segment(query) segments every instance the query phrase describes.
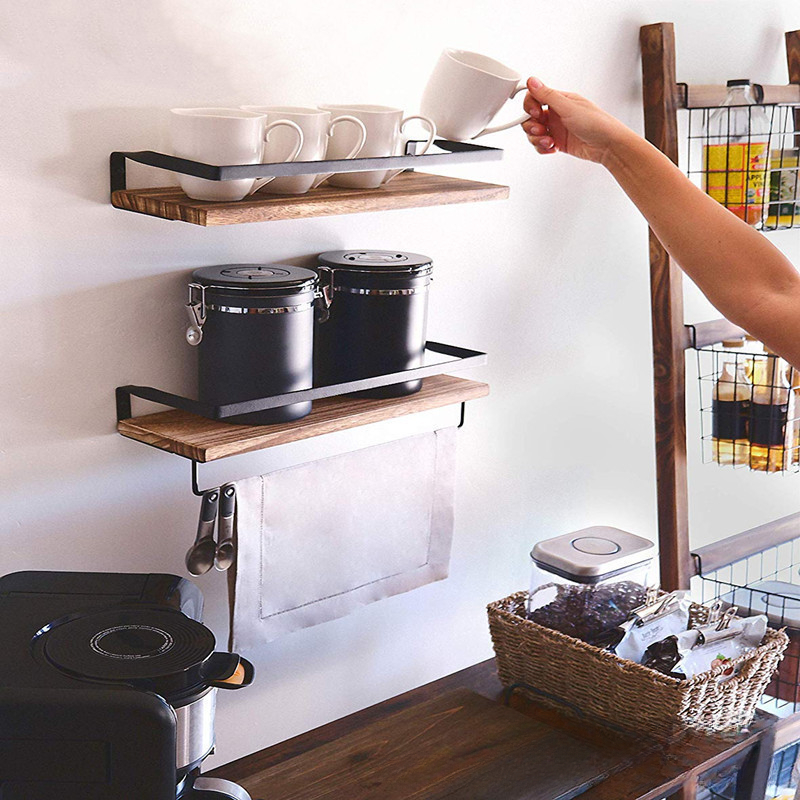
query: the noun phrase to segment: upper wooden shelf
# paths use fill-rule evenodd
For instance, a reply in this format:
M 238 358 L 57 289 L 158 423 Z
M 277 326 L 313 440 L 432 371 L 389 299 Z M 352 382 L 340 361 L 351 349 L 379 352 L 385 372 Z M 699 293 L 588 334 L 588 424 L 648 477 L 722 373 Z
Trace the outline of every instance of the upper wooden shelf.
M 684 83 L 676 83 L 677 105 L 682 108 L 717 108 L 727 99 L 728 89 L 726 85 L 688 85 Z M 760 102 L 765 105 L 781 104 L 800 105 L 800 85 L 792 83 L 787 85 L 769 85 L 755 84 L 761 96 Z
M 118 208 L 165 219 L 181 221 L 203 226 L 238 224 L 242 223 L 305 218 L 363 212 L 463 203 L 507 198 L 510 192 L 507 186 L 416 172 L 407 172 L 397 176 L 390 183 L 375 189 L 343 189 L 324 185 L 303 195 L 272 195 L 258 193 L 237 202 L 208 202 L 189 199 L 178 187 L 119 190 L 112 192 L 111 204 Z
M 338 396 L 315 401 L 312 412 L 305 418 L 291 422 L 259 426 L 236 425 L 204 418 L 184 411 L 172 410 L 121 420 L 118 424 L 119 433 L 129 438 L 203 463 L 325 434 L 467 401 L 488 395 L 489 388 L 487 384 L 446 375 L 436 375 L 425 379 L 420 392 L 404 397 L 378 400 L 346 396 Z

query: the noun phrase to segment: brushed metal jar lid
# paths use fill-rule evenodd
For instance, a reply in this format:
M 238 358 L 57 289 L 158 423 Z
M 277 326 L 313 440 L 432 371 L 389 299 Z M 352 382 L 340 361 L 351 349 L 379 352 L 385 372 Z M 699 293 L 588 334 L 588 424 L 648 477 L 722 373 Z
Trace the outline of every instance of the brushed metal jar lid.
M 317 281 L 317 275 L 313 270 L 282 264 L 223 264 L 196 269 L 192 274 L 193 281 L 205 286 L 248 291 L 270 291 L 291 293 L 314 289 Z
M 545 570 L 579 583 L 595 583 L 605 578 L 623 573 L 651 560 L 655 554 L 655 545 L 650 540 L 616 528 L 604 526 L 594 526 L 537 543 L 531 552 L 531 557 L 535 564 Z
M 396 250 L 376 250 L 366 249 L 360 250 L 348 250 L 332 251 L 323 253 L 318 256 L 319 264 L 335 270 L 342 270 L 356 272 L 367 272 L 375 274 L 414 274 L 431 272 L 432 267 L 432 258 L 424 255 Z

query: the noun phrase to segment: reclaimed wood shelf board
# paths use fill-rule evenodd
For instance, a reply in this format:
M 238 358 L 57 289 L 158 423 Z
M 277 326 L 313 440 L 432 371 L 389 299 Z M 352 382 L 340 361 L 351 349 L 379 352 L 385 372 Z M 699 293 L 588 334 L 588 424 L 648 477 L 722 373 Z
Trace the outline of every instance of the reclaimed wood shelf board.
M 711 735 L 696 731 L 664 744 L 622 735 L 613 730 L 576 716 L 566 715 L 533 702 L 516 692 L 510 699 L 511 708 L 519 714 L 567 734 L 602 756 L 610 756 L 604 779 L 590 788 L 576 792 L 580 800 L 650 800 L 694 798 L 697 778 L 744 754 L 749 754 L 740 783 L 749 790 L 749 779 L 759 768 L 762 742 L 767 766 L 773 753 L 798 740 L 798 726 L 791 723 L 778 731 L 773 748 L 772 735 L 776 729 L 776 718 L 759 711 L 753 723 L 738 734 Z M 467 689 L 500 705 L 506 695 L 497 675 L 496 659 L 490 659 L 266 748 L 215 769 L 209 775 L 239 783 L 251 790 L 253 800 L 288 800 L 279 795 L 268 796 L 258 791 L 261 781 L 272 775 L 275 767 L 291 763 L 299 766 L 314 764 L 314 754 L 325 753 L 324 747 L 342 740 L 356 732 L 375 729 L 375 724 L 399 712 L 459 689 Z M 497 779 L 487 794 L 472 793 L 470 786 L 462 787 L 444 796 L 450 800 L 517 800 L 516 795 L 507 793 L 502 777 Z M 413 773 L 426 769 L 425 759 L 408 762 L 407 769 Z M 546 784 L 540 789 L 547 800 L 559 797 Z M 343 796 L 349 800 L 364 800 L 370 796 L 354 792 Z M 534 794 L 540 788 L 535 778 L 527 788 Z M 426 795 L 410 794 L 402 800 L 418 800 Z M 566 757 L 565 773 L 572 766 Z M 302 800 L 317 800 L 313 793 Z M 387 800 L 387 796 L 378 794 L 379 800 Z
M 207 419 L 184 411 L 172 410 L 120 420 L 117 431 L 124 436 L 169 452 L 203 463 L 393 418 L 460 403 L 488 395 L 489 388 L 487 384 L 447 375 L 438 375 L 424 379 L 422 389 L 417 393 L 403 397 L 377 400 L 348 396 L 333 397 L 315 401 L 312 412 L 306 417 L 292 422 L 258 426 L 239 425 Z
M 416 172 L 407 172 L 397 176 L 389 183 L 375 189 L 345 189 L 324 185 L 303 195 L 274 195 L 258 193 L 236 202 L 208 202 L 189 199 L 178 187 L 118 190 L 112 193 L 111 204 L 118 208 L 161 218 L 206 226 L 304 218 L 353 213 L 505 199 L 510 194 L 507 186 Z
M 483 800 L 570 800 L 624 766 L 627 760 L 578 740 L 569 735 L 462 688 L 404 710 L 241 781 L 252 797 L 273 800 Z

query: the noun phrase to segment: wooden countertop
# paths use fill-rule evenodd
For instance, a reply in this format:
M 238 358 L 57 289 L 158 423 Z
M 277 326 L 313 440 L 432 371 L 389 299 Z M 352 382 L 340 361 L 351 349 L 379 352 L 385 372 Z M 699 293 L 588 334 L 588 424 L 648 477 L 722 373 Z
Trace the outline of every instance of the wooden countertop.
M 693 793 L 680 794 L 680 787 L 693 783 L 699 775 L 757 743 L 761 737 L 771 734 L 772 717 L 758 718 L 749 731 L 737 735 L 719 736 L 688 735 L 675 743 L 642 749 L 640 743 L 588 722 L 567 717 L 537 705 L 516 694 L 511 701 L 511 707 L 532 718 L 608 752 L 616 752 L 624 755 L 622 768 L 579 796 L 584 800 L 658 800 L 673 793 L 677 797 L 694 797 Z M 279 797 L 260 798 L 258 794 L 259 777 L 281 764 L 282 773 L 287 773 L 288 760 L 314 751 L 386 718 L 390 715 L 458 689 L 467 689 L 492 700 L 501 701 L 502 689 L 492 659 L 400 695 L 216 769 L 209 775 L 235 781 L 254 793 L 253 800 L 283 800 Z

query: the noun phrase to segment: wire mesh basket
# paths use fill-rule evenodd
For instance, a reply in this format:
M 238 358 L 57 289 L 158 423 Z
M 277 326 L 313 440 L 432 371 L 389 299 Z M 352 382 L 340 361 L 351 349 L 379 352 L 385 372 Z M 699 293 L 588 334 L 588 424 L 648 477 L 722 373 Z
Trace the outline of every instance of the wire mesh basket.
M 794 800 L 799 783 L 798 764 L 798 758 L 800 754 L 800 743 L 794 743 L 777 751 L 773 756 L 767 786 L 766 799 L 771 800 Z
M 746 468 L 763 473 L 784 473 L 800 471 L 800 373 L 776 355 L 764 351 L 760 344 L 741 339 L 696 349 L 700 396 L 702 453 L 704 463 L 716 463 L 721 466 Z
M 770 628 L 784 629 L 790 639 L 783 658 L 762 699 L 762 705 L 781 716 L 785 716 L 800 710 L 800 535 L 740 558 L 728 564 L 704 571 L 702 556 L 699 561 L 700 568 L 693 591 L 696 600 L 704 605 L 720 601 L 723 607 L 737 606 L 739 616 L 766 614 Z M 800 519 L 795 516 L 787 521 L 796 533 Z
M 690 108 L 688 112 L 685 162 L 687 175 L 708 193 L 745 221 L 763 231 L 800 227 L 800 183 L 798 179 L 800 164 L 800 106 L 785 104 L 757 105 L 706 108 Z M 747 119 L 745 135 L 734 135 L 733 114 L 745 114 Z
M 736 754 L 698 777 L 695 800 L 735 800 L 742 797 L 741 786 L 741 774 L 744 766 L 749 756 L 749 752 L 745 751 Z

